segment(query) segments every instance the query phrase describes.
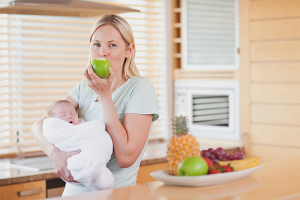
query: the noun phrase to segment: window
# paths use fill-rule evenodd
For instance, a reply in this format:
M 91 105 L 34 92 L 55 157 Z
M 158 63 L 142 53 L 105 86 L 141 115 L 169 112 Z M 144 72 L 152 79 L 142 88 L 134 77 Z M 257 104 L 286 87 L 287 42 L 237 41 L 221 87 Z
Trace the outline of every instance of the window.
M 235 70 L 239 69 L 239 39 L 238 0 L 183 0 L 182 10 L 183 42 L 183 69 L 192 70 Z
M 98 18 L 59 17 L 53 16 L 15 15 L 0 14 L 0 138 L 0 156 L 10 156 L 18 154 L 30 154 L 41 151 L 30 133 L 33 123 L 42 115 L 51 102 L 65 97 L 72 88 L 82 80 L 82 73 L 88 61 L 89 43 L 89 34 L 92 26 Z M 141 0 L 123 1 L 119 0 L 106 2 L 119 3 L 140 10 L 140 13 L 127 13 L 121 14 L 132 26 L 135 38 L 137 52 L 135 60 L 141 75 L 149 79 L 154 85 L 159 100 L 160 110 L 160 119 L 154 123 L 151 134 L 150 139 L 167 138 L 167 125 L 166 78 L 166 72 L 164 67 L 166 62 L 164 36 L 165 32 L 164 27 L 164 0 Z

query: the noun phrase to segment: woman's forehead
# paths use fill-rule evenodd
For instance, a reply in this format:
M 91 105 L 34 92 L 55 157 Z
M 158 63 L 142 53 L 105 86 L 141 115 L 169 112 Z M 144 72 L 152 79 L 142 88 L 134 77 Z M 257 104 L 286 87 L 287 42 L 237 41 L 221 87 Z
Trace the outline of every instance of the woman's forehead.
M 121 41 L 122 39 L 122 37 L 120 33 L 115 27 L 108 25 L 104 25 L 97 28 L 92 37 L 92 40 L 95 40 L 100 42 L 117 41 Z

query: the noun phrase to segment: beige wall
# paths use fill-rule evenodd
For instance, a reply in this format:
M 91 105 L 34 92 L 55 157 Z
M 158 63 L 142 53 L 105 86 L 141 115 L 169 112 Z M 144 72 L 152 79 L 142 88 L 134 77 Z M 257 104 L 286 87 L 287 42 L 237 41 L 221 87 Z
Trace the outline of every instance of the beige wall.
M 250 1 L 250 17 L 249 21 L 250 31 L 250 62 L 249 66 L 250 88 L 250 118 L 251 148 L 252 154 L 259 155 L 263 161 L 267 161 L 276 160 L 289 157 L 300 156 L 300 0 L 263 0 L 259 1 Z
M 241 61 L 240 70 L 223 72 L 203 72 L 199 71 L 189 72 L 181 70 L 181 24 L 180 9 L 181 5 L 180 0 L 173 0 L 173 59 L 174 73 L 173 80 L 184 79 L 212 79 L 239 80 L 241 85 L 241 133 L 247 133 L 246 150 L 249 155 L 255 155 L 260 157 L 263 162 L 285 158 L 300 156 L 300 0 L 240 0 L 240 51 Z M 241 145 L 242 141 L 236 143 L 208 140 L 198 140 L 202 143 L 215 143 L 227 145 Z

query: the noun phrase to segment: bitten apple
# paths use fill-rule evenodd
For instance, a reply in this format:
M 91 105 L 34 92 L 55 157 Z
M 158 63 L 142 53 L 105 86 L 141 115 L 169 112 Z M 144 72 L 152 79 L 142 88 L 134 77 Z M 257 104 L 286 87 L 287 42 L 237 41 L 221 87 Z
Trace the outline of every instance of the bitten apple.
M 110 64 L 109 60 L 105 59 L 107 58 L 103 58 L 97 59 L 96 58 L 94 59 L 93 60 L 91 64 L 94 72 L 99 78 L 104 79 L 108 77 L 109 75 L 109 70 Z
M 203 158 L 197 156 L 193 156 L 185 159 L 178 165 L 178 175 L 181 176 L 195 176 L 206 175 L 208 172 L 208 166 L 206 162 Z

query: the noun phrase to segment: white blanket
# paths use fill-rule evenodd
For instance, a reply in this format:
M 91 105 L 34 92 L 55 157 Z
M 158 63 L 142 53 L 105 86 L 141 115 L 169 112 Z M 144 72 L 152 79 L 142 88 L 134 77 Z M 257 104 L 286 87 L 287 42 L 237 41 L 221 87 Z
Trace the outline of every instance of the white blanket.
M 69 152 L 79 150 L 81 150 L 81 152 L 67 159 L 67 167 L 70 171 L 74 179 L 94 191 L 104 189 L 113 188 L 114 184 L 114 178 L 110 170 L 106 166 L 111 157 L 113 150 L 113 144 L 110 135 L 105 130 L 105 124 L 100 121 L 85 122 L 75 126 L 63 120 L 56 118 L 46 118 L 43 123 L 43 131 L 44 137 L 62 151 Z

